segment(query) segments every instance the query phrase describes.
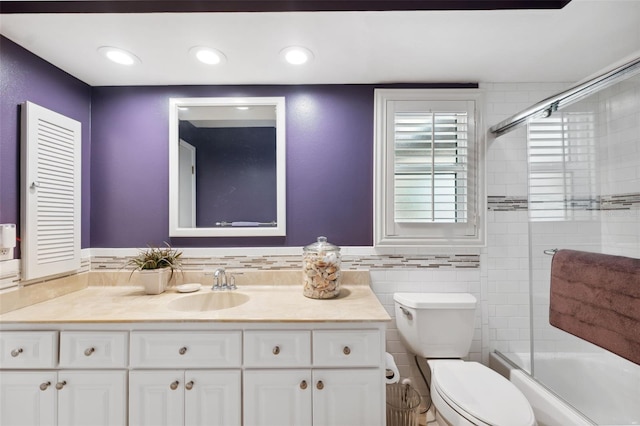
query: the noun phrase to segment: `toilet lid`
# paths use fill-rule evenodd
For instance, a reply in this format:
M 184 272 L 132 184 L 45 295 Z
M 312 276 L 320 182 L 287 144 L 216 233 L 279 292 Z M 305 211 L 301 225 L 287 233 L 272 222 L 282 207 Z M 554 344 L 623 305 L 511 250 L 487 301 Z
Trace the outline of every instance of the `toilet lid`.
M 502 426 L 529 426 L 535 424 L 535 419 L 530 405 L 524 396 L 512 383 L 489 368 L 475 362 L 461 362 L 457 363 L 437 365 L 433 373 L 433 384 L 446 401 L 461 414 L 465 412 L 479 420 L 488 424 Z

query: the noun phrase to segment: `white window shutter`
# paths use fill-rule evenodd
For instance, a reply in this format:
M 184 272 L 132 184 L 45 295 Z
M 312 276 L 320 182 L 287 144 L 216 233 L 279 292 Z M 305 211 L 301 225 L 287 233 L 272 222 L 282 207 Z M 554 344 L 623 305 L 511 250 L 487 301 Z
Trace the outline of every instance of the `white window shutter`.
M 479 90 L 411 89 L 375 89 L 374 209 L 374 245 L 379 246 L 403 246 L 482 245 L 484 241 L 483 220 L 480 215 L 484 208 L 483 173 L 482 155 L 484 140 L 480 131 L 482 95 Z
M 73 271 L 80 268 L 81 228 L 81 123 L 27 101 L 22 106 L 21 163 L 22 169 L 21 196 L 21 208 L 22 214 L 21 235 L 22 279 L 29 280 Z

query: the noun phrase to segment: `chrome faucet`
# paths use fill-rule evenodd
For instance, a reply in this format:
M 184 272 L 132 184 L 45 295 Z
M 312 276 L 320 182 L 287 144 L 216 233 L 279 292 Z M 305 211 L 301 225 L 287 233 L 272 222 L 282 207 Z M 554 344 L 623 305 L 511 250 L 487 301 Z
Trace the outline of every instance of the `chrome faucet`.
M 227 284 L 227 279 L 225 271 L 223 268 L 215 269 L 212 290 L 216 291 L 219 290 L 224 290 L 228 289 Z

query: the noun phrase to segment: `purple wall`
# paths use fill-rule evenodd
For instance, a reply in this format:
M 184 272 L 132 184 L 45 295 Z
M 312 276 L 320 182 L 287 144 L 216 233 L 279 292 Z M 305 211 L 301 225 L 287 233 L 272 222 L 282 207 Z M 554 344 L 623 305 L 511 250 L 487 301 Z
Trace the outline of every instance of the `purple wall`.
M 5 38 L 0 38 L 0 81 L 2 94 L 0 105 L 0 222 L 18 223 L 19 219 L 19 135 L 18 104 L 29 100 L 80 121 L 83 139 L 82 156 L 82 247 L 142 247 L 148 244 L 158 245 L 165 241 L 179 247 L 280 246 L 297 246 L 313 243 L 318 235 L 326 235 L 332 243 L 344 246 L 372 245 L 373 163 L 373 85 L 243 86 L 99 87 L 92 88 L 37 57 Z M 287 237 L 255 238 L 168 238 L 168 129 L 169 97 L 211 97 L 215 96 L 282 96 L 286 97 L 287 163 Z M 468 85 L 386 85 L 392 87 L 472 87 Z
M 340 245 L 372 245 L 373 113 L 373 86 L 326 86 L 183 86 L 161 87 L 99 87 L 93 89 L 91 176 L 92 180 L 91 231 L 91 247 L 136 247 L 168 241 L 177 246 L 295 246 L 310 244 L 320 235 L 326 235 L 331 242 Z M 206 97 L 210 96 L 286 96 L 287 150 L 287 236 L 258 238 L 168 238 L 168 130 L 169 97 Z
M 0 216 L 0 223 L 20 223 L 20 217 L 20 122 L 19 105 L 27 100 L 82 122 L 82 233 L 81 244 L 83 248 L 90 247 L 90 182 L 89 165 L 91 153 L 90 124 L 91 87 L 36 56 L 4 37 L 0 36 Z

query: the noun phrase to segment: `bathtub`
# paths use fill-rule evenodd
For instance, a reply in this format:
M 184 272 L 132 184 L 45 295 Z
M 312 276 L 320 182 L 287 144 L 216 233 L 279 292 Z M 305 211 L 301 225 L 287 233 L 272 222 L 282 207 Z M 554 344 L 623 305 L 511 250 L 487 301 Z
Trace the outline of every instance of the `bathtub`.
M 640 367 L 621 359 L 612 361 L 611 354 L 555 353 L 537 355 L 535 362 L 536 381 L 526 372 L 517 367 L 513 362 L 530 371 L 529 354 L 510 354 L 491 353 L 490 358 L 490 367 L 509 379 L 519 388 L 531 403 L 539 426 L 596 425 L 618 426 L 640 425 Z M 582 412 L 577 411 L 574 407 L 578 407 Z

